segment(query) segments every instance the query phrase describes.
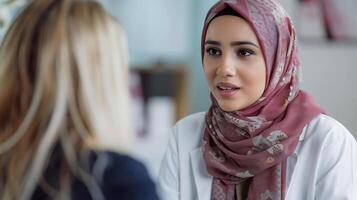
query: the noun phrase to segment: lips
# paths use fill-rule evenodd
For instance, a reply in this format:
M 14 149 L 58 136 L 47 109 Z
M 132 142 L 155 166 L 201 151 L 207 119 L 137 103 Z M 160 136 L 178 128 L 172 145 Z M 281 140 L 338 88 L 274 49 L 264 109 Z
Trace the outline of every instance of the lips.
M 230 83 L 221 82 L 217 84 L 216 87 L 219 93 L 222 97 L 230 97 L 236 94 L 236 93 L 240 88 L 240 87 L 234 84 Z
M 219 83 L 215 86 L 220 90 L 234 90 L 239 89 L 239 87 L 233 84 L 229 83 L 225 83 L 221 82 L 222 83 Z

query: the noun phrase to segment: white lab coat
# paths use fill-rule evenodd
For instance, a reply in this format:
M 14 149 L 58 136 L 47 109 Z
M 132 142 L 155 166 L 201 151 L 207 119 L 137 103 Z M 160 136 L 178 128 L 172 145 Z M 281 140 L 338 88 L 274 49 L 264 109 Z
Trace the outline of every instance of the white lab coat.
M 298 145 L 294 153 L 288 157 L 287 164 L 287 187 L 286 200 L 357 200 L 357 144 L 355 139 L 345 127 L 331 117 L 321 114 L 310 122 L 304 129 L 299 139 Z M 205 113 L 196 113 L 185 118 L 180 121 L 173 127 L 166 153 L 162 162 L 157 183 L 160 196 L 164 200 L 210 200 L 212 180 L 212 176 L 207 172 L 202 155 L 201 148 Z

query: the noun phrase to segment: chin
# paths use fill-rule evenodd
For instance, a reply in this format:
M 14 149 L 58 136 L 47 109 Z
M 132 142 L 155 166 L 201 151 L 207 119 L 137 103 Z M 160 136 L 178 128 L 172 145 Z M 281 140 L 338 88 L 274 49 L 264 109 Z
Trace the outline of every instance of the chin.
M 219 107 L 223 110 L 227 112 L 231 112 L 240 110 L 242 108 L 235 106 L 227 104 L 229 105 L 225 104 L 227 103 L 220 104 L 219 102 Z

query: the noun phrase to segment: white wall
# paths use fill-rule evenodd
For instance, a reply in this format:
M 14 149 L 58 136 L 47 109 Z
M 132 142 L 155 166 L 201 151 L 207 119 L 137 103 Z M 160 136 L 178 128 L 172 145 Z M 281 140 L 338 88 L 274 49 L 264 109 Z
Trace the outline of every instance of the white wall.
M 300 53 L 303 73 L 302 87 L 311 93 L 317 102 L 325 108 L 328 114 L 334 117 L 347 127 L 357 139 L 357 86 L 356 82 L 357 78 L 357 44 L 318 43 L 312 44 L 301 43 Z

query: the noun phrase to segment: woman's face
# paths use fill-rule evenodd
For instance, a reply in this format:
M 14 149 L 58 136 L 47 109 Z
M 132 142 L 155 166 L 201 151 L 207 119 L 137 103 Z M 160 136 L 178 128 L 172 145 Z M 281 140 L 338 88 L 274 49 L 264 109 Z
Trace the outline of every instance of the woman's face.
M 205 75 L 211 92 L 221 108 L 226 111 L 233 111 L 240 110 L 247 107 L 252 104 L 260 98 L 264 92 L 266 81 L 266 67 L 264 57 L 257 38 L 253 30 L 245 20 L 236 16 L 224 15 L 213 19 L 208 28 L 206 35 L 204 47 L 204 55 L 203 62 Z

